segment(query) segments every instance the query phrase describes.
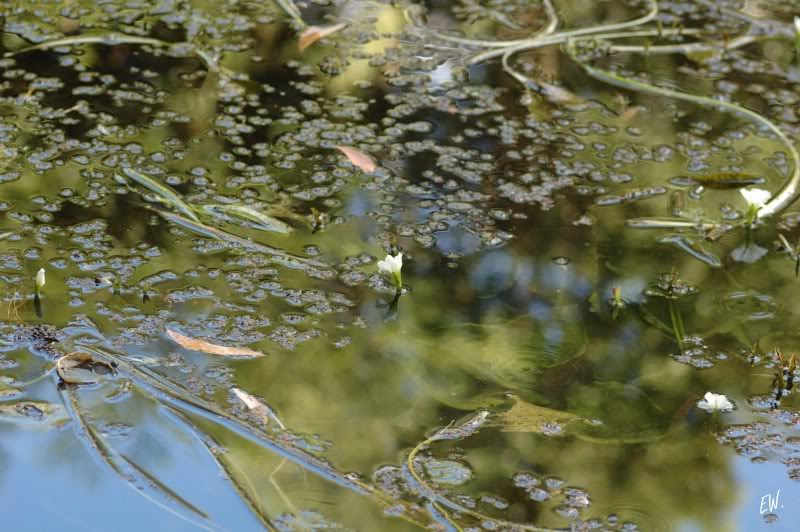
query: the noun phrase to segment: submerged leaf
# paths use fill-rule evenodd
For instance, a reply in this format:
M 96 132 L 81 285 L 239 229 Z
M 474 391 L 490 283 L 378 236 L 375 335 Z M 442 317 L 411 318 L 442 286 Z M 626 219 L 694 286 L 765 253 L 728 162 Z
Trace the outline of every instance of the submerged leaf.
M 269 255 L 287 267 L 295 269 L 302 269 L 304 265 L 325 269 L 330 268 L 331 264 L 317 259 L 293 255 L 281 249 L 256 242 L 246 239 L 196 221 L 190 220 L 174 213 L 151 207 L 150 208 L 168 221 L 203 236 L 221 241 L 233 248 L 255 253 L 261 253 Z
M 488 411 L 482 410 L 471 416 L 461 423 L 455 426 L 449 426 L 437 432 L 432 438 L 434 440 L 456 440 L 465 438 L 472 435 L 485 425 L 490 415 Z
M 371 157 L 361 151 L 351 147 L 343 146 L 336 146 L 336 148 L 342 152 L 349 160 L 353 165 L 365 172 L 372 172 L 378 167 Z
M 584 102 L 584 99 L 564 88 L 560 86 L 548 83 L 538 82 L 541 92 L 548 101 L 555 104 L 576 104 Z
M 60 377 L 65 383 L 72 384 L 93 384 L 103 379 L 104 373 L 99 373 L 93 370 L 101 368 L 108 373 L 113 373 L 113 368 L 107 363 L 97 360 L 93 355 L 83 352 L 75 352 L 62 356 L 56 363 L 56 369 Z
M 743 244 L 732 250 L 731 255 L 732 259 L 738 262 L 747 263 L 752 263 L 756 262 L 765 256 L 768 252 L 768 250 L 754 243 L 748 244 L 750 245 Z
M 425 470 L 432 481 L 438 484 L 444 484 L 457 486 L 465 484 L 471 480 L 473 475 L 472 470 L 460 462 L 449 460 L 443 460 L 429 459 L 424 462 Z
M 716 173 L 703 175 L 695 175 L 676 178 L 672 181 L 682 185 L 685 182 L 692 182 L 701 184 L 708 188 L 715 189 L 732 189 L 744 187 L 751 185 L 759 185 L 766 182 L 765 178 L 748 174 L 724 172 L 720 173 Z
M 207 204 L 202 206 L 204 210 L 213 214 L 222 214 L 225 218 L 229 217 L 255 223 L 254 228 L 284 234 L 291 232 L 294 229 L 289 225 L 273 217 L 267 215 L 248 206 L 242 205 Z
M 63 409 L 57 405 L 39 401 L 21 400 L 10 403 L 0 403 L 0 421 L 33 422 L 49 422 L 55 417 L 62 417 L 64 414 Z
M 169 187 L 161 183 L 155 179 L 129 168 L 123 168 L 122 171 L 127 177 L 158 195 L 166 204 L 170 205 L 194 221 L 199 222 L 199 219 L 190 206 L 184 201 L 180 195 Z
M 717 268 L 721 267 L 722 263 L 721 259 L 706 249 L 704 245 L 697 239 L 687 235 L 679 233 L 662 235 L 655 240 L 660 243 L 671 244 L 689 255 L 707 264 L 712 267 Z
M 494 417 L 489 426 L 498 426 L 502 432 L 524 432 L 543 433 L 552 432 L 553 425 L 564 425 L 583 418 L 574 414 L 528 403 L 512 393 L 510 397 L 514 402 L 512 408 Z
M 202 352 L 222 356 L 251 358 L 264 356 L 264 353 L 258 352 L 245 347 L 229 347 L 217 345 L 201 340 L 188 337 L 170 329 L 165 329 L 170 338 L 184 348 L 189 350 Z
M 309 26 L 300 33 L 298 41 L 298 48 L 300 53 L 316 42 L 325 37 L 339 31 L 345 27 L 346 27 L 346 23 L 342 22 L 331 26 Z

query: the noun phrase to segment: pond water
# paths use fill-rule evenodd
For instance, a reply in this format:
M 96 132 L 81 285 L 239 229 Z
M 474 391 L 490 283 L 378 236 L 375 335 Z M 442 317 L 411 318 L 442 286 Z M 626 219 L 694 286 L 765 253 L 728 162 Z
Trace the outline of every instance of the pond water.
M 796 530 L 800 512 L 800 402 L 793 388 L 800 337 L 797 295 L 800 72 L 799 2 L 793 1 L 411 1 L 75 0 L 68 2 L 22 0 L 3 3 L 0 101 L 0 505 L 6 530 L 414 530 Z M 708 391 L 726 396 L 733 409 L 708 413 L 700 402 Z M 402 254 L 401 289 L 377 263 Z M 757 189 L 768 190 L 760 204 L 747 204 Z

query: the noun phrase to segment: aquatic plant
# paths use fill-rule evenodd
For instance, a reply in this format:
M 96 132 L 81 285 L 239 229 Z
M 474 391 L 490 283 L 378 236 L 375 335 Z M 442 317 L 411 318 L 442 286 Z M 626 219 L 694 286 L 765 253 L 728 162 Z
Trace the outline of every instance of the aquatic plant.
M 702 528 L 710 505 L 731 516 L 743 481 L 732 472 L 780 456 L 791 479 L 799 476 L 791 450 L 797 418 L 790 396 L 797 361 L 757 354 L 774 344 L 792 350 L 799 342 L 786 257 L 800 269 L 796 212 L 779 216 L 797 197 L 795 26 L 767 4 L 737 9 L 717 2 L 433 2 L 110 2 L 99 9 L 71 3 L 16 2 L 0 8 L 4 29 L 0 106 L 1 218 L 0 286 L 8 321 L 0 322 L 0 410 L 8 484 L 58 492 L 65 523 L 92 520 L 74 500 L 91 492 L 90 505 L 117 504 L 138 519 L 182 520 L 202 529 L 420 528 L 549 530 L 567 528 L 664 530 L 677 521 Z M 697 382 L 744 397 L 736 417 L 755 421 L 754 427 L 694 430 Z M 37 285 L 33 314 L 24 295 L 31 263 L 58 271 L 58 289 L 48 292 L 45 324 Z M 738 228 L 753 228 L 783 256 L 762 254 L 758 273 L 736 253 Z M 738 189 L 754 185 L 775 193 L 743 214 Z M 401 298 L 403 255 L 415 257 L 414 298 Z M 120 498 L 118 483 L 167 514 L 150 514 Z M 210 493 L 171 466 L 185 461 L 194 478 L 224 478 Z M 7 516 L 9 528 L 25 528 L 14 520 L 35 513 L 19 510 Z M 718 445 L 731 445 L 742 457 L 738 463 Z M 70 490 L 57 482 L 68 464 Z M 692 470 L 693 490 L 685 490 L 686 470 Z M 375 267 L 374 248 L 389 254 Z M 9 505 L 29 499 L 17 489 Z M 374 300 L 394 287 L 393 301 Z
M 743 245 L 733 250 L 732 257 L 739 262 L 755 262 L 764 256 L 768 250 L 755 244 L 752 239 L 752 233 L 753 225 L 758 218 L 758 214 L 768 202 L 771 196 L 769 191 L 761 189 L 741 189 L 740 192 L 748 204 L 748 209 L 745 222 L 746 239 Z
M 725 395 L 720 395 L 712 392 L 708 392 L 704 395 L 704 399 L 699 401 L 697 404 L 698 407 L 711 413 L 718 412 L 729 412 L 734 409 L 734 405 L 729 401 Z
M 40 268 L 37 273 L 35 280 L 35 296 L 38 298 L 40 295 L 42 290 L 46 283 L 46 273 L 44 268 Z
M 390 276 L 398 292 L 402 290 L 402 276 L 403 258 L 402 253 L 398 253 L 396 256 L 388 255 L 382 260 L 378 262 L 377 266 L 379 271 Z

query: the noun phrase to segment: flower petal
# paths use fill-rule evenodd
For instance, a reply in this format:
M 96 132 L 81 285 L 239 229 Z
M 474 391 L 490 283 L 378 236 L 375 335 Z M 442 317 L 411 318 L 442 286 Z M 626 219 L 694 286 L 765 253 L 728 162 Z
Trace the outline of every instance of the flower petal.
M 771 194 L 769 191 L 762 189 L 753 188 L 749 189 L 741 189 L 740 192 L 749 205 L 753 206 L 760 207 L 769 201 Z
M 711 412 L 714 410 L 712 406 L 707 402 L 703 400 L 702 400 L 697 403 L 698 407 L 709 412 Z

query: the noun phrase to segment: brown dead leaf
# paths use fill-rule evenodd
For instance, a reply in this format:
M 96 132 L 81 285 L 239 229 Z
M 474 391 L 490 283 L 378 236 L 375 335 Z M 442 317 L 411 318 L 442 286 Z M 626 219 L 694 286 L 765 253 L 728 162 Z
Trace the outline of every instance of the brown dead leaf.
M 528 403 L 515 395 L 508 396 L 514 401 L 514 405 L 508 410 L 495 416 L 489 426 L 498 426 L 502 432 L 523 432 L 544 433 L 552 429 L 554 424 L 560 426 L 582 419 L 574 414 Z
M 299 34 L 298 47 L 300 53 L 316 42 L 325 37 L 339 31 L 345 27 L 346 27 L 346 23 L 340 23 L 330 26 L 309 26 Z
M 624 122 L 628 122 L 632 120 L 636 115 L 644 109 L 643 107 L 639 106 L 634 106 L 626 109 L 622 112 L 621 117 Z
M 335 147 L 346 156 L 353 165 L 365 172 L 371 173 L 378 167 L 371 157 L 361 151 L 351 147 L 343 146 L 337 146 Z
M 65 383 L 72 384 L 93 384 L 102 379 L 105 374 L 113 373 L 113 368 L 106 363 L 95 359 L 93 355 L 83 352 L 74 352 L 63 356 L 56 361 L 56 370 L 60 377 Z M 93 371 L 100 368 L 100 372 Z
M 170 338 L 182 347 L 186 349 L 220 356 L 233 357 L 251 358 L 264 356 L 264 353 L 258 352 L 245 347 L 229 347 L 212 344 L 203 340 L 194 339 L 169 329 L 165 329 Z

